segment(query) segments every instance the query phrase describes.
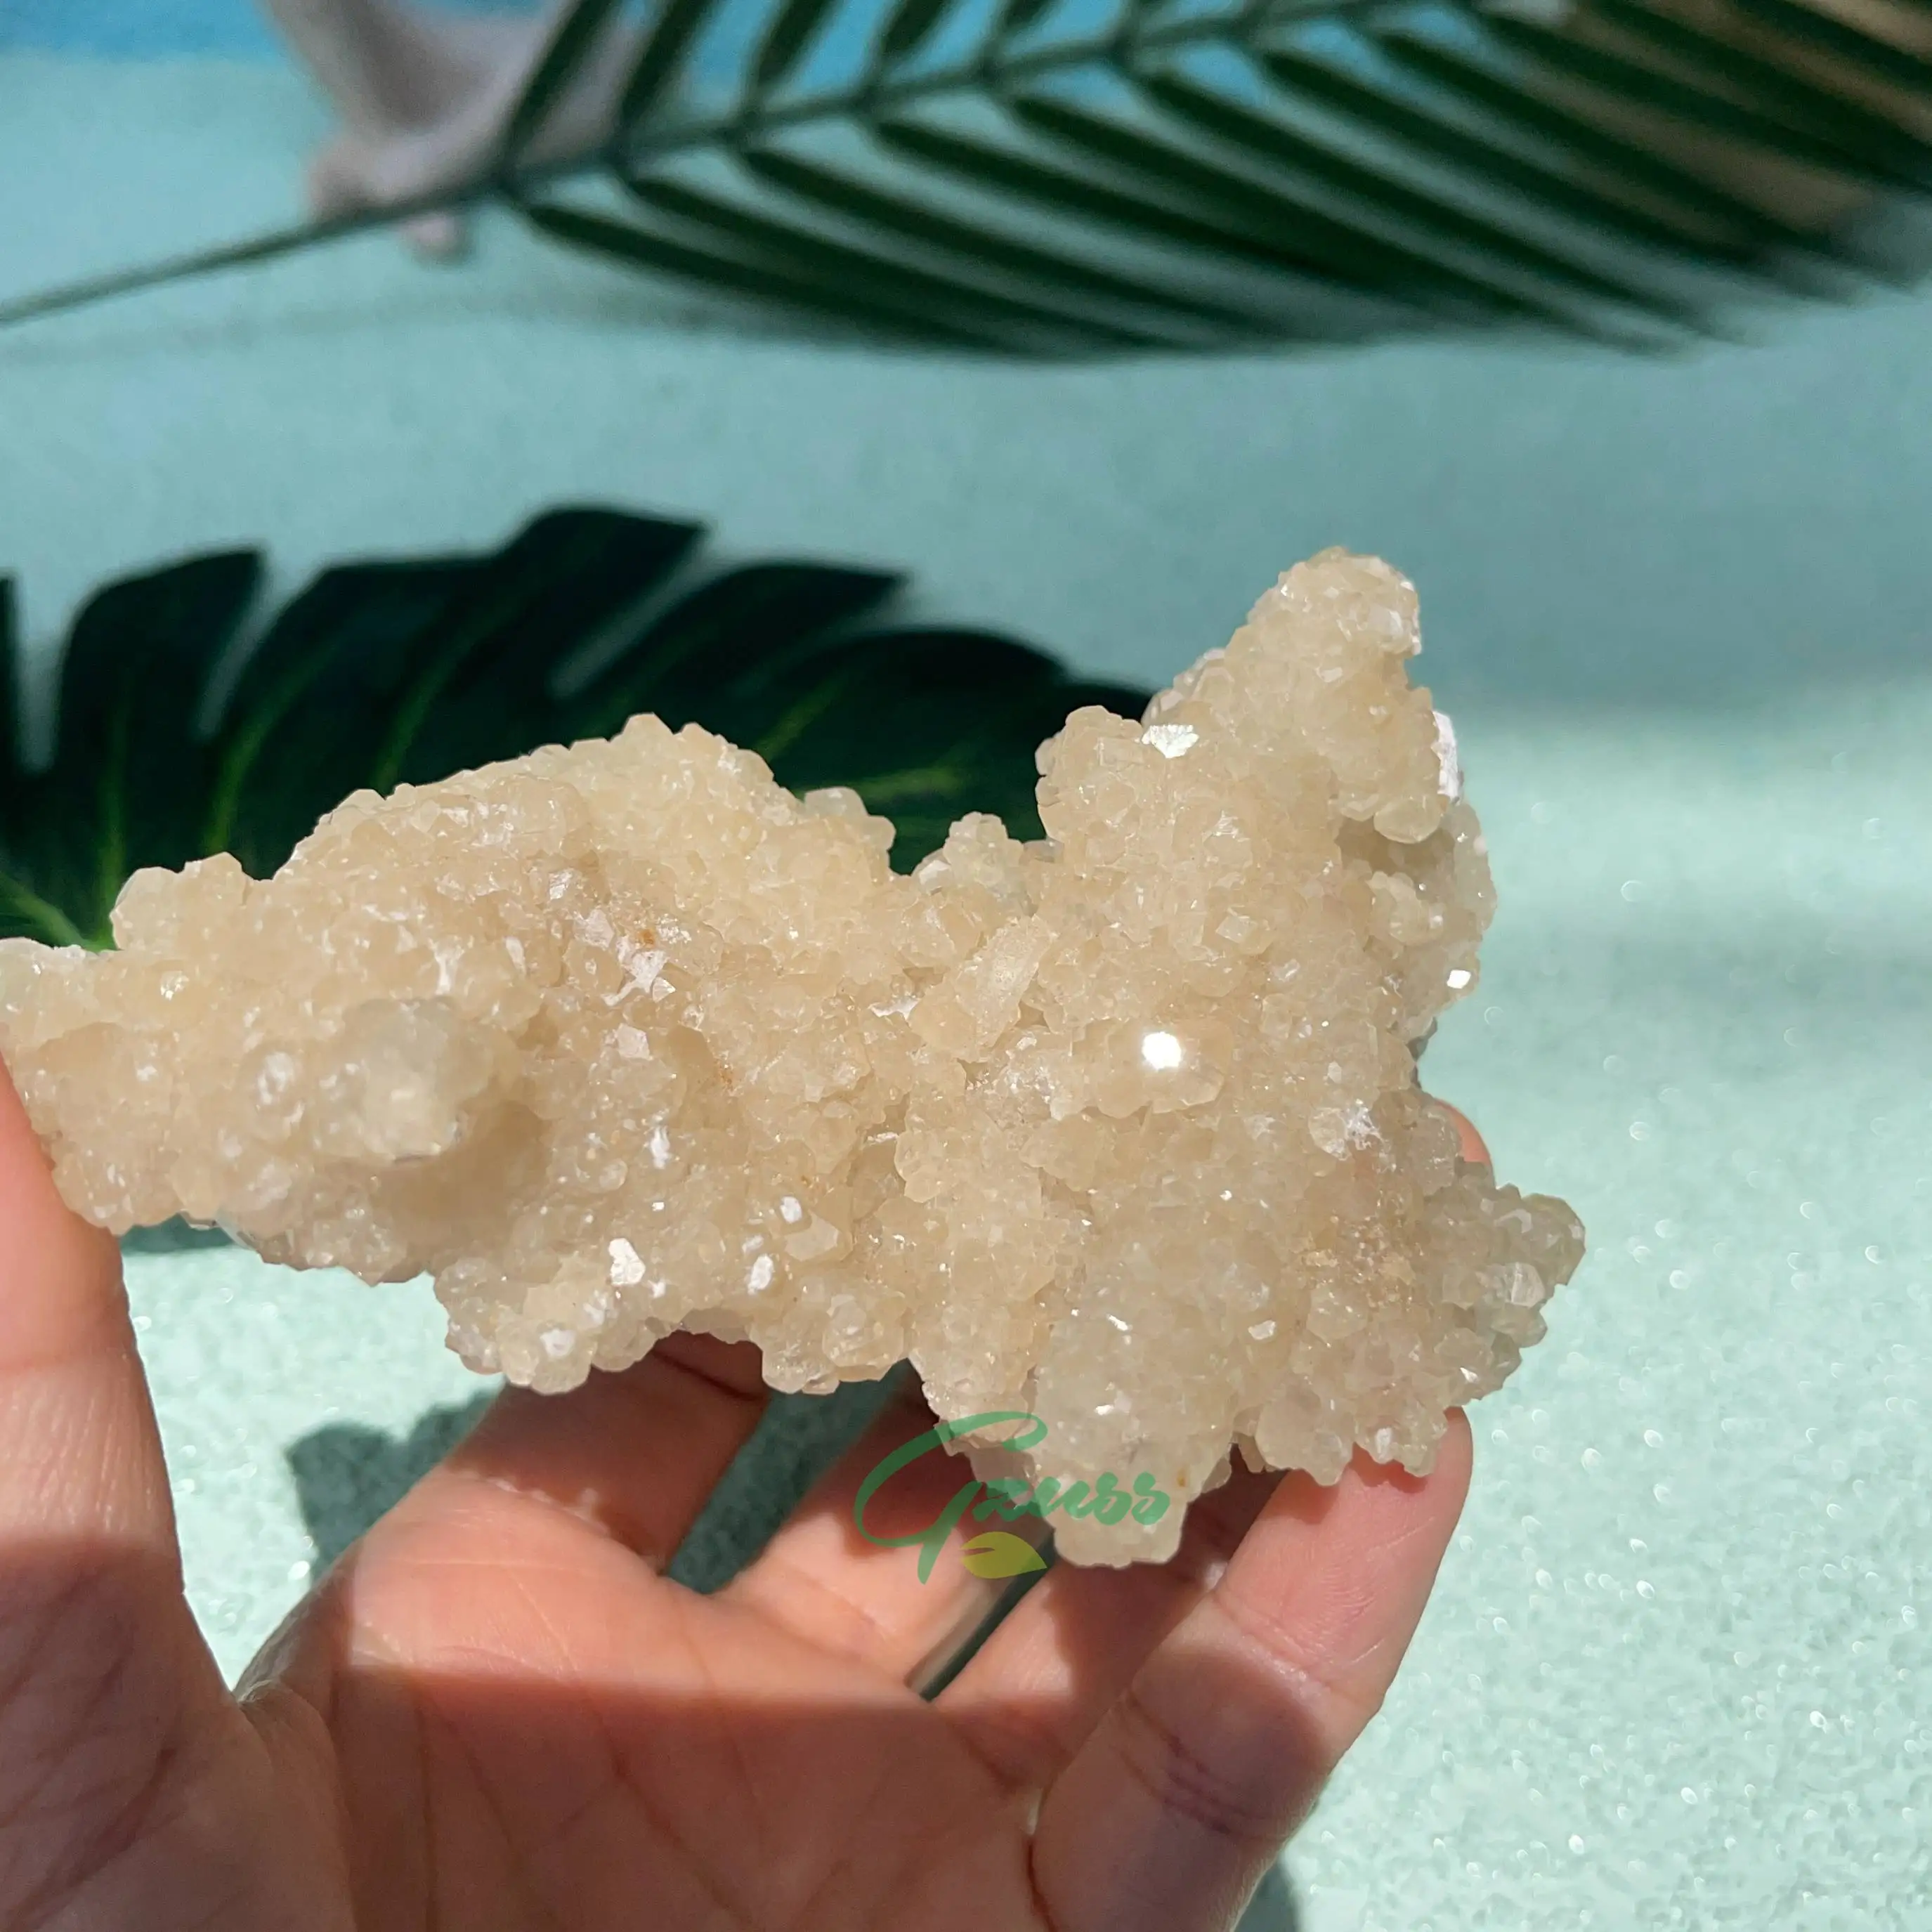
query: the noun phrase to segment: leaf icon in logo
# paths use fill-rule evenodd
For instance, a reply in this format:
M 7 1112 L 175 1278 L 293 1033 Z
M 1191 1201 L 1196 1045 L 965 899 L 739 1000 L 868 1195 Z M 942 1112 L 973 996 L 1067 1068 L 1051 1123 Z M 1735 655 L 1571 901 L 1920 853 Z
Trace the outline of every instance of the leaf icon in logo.
M 1012 1532 L 996 1530 L 986 1532 L 968 1543 L 962 1551 L 962 1561 L 970 1574 L 983 1579 L 1004 1579 L 1046 1568 L 1045 1560 L 1030 1544 Z

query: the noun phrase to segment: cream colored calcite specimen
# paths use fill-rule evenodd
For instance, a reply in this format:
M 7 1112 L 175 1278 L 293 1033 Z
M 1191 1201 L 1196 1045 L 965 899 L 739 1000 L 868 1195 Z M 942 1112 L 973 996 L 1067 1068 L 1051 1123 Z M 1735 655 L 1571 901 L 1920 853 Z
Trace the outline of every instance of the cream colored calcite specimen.
M 1331 550 L 1286 574 L 1234 636 L 1152 701 L 1144 724 L 1084 709 L 1039 754 L 1042 843 L 970 815 L 910 878 L 888 868 L 891 827 L 844 790 L 792 796 L 754 754 L 641 716 L 618 735 L 340 806 L 267 882 L 224 857 L 130 879 L 116 908 L 115 952 L 0 946 L 0 1044 L 73 1207 L 116 1231 L 185 1214 L 297 1267 L 342 1266 L 374 1282 L 431 1273 L 464 1360 L 549 1391 L 634 1361 L 680 1327 L 755 1341 L 774 1385 L 820 1392 L 910 1358 L 942 1418 L 1025 1410 L 1047 1425 L 1029 1468 L 1070 1480 L 1148 1474 L 1178 1502 L 1219 1480 L 1231 1455 L 1334 1480 L 1354 1448 L 1426 1470 L 1450 1408 L 1497 1387 L 1544 1329 L 1540 1305 L 1580 1259 L 1582 1231 L 1560 1202 L 1522 1196 L 1459 1159 L 1453 1121 L 1418 1086 L 1414 1048 L 1474 977 L 1492 898 L 1483 840 L 1455 771 L 1453 738 L 1406 670 L 1419 638 L 1412 587 L 1385 564 Z M 1165 1556 L 1179 1534 L 1180 1508 L 1150 1526 L 1055 1516 L 1063 1554 L 1100 1564 Z

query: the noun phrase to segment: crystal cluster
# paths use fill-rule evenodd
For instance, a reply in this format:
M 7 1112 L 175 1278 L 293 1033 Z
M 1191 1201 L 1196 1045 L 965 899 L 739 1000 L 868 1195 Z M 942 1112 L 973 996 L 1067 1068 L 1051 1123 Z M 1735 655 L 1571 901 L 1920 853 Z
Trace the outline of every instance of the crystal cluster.
M 224 856 L 130 880 L 115 913 L 115 952 L 0 944 L 0 1045 L 72 1206 L 115 1231 L 185 1214 L 296 1267 L 343 1267 L 374 1282 L 430 1273 L 464 1360 L 548 1391 L 634 1361 L 676 1328 L 752 1339 L 775 1386 L 820 1392 L 910 1358 L 942 1418 L 1027 1411 L 1046 1425 L 1026 1473 L 1092 1482 L 1148 1474 L 1179 1503 L 1221 1479 L 1231 1455 L 1333 1480 L 1355 1448 L 1423 1470 L 1450 1408 L 1497 1387 L 1544 1329 L 1540 1306 L 1580 1260 L 1582 1231 L 1562 1203 L 1519 1194 L 1460 1158 L 1454 1121 L 1418 1084 L 1416 1054 L 1443 1006 L 1472 987 L 1492 890 L 1447 723 L 1406 676 L 1419 637 L 1412 587 L 1384 563 L 1330 550 L 1281 578 L 1237 634 L 1153 700 L 1142 724 L 1083 709 L 1039 752 L 1041 842 L 972 814 L 909 877 L 889 868 L 892 826 L 844 789 L 793 796 L 754 754 L 646 715 L 619 734 L 419 787 L 347 800 L 264 882 Z M 1102 1564 L 1168 1554 L 1184 1511 L 1149 1524 L 1055 1516 L 1063 1554 Z

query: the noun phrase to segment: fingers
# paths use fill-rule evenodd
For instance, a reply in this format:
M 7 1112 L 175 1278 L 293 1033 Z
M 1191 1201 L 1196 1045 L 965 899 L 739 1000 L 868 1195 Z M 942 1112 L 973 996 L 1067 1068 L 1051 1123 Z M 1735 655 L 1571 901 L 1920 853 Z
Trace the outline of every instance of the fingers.
M 1063 1565 L 1035 1588 L 940 1700 L 986 1756 L 1021 1784 L 1042 1784 L 1058 1772 L 1151 1649 L 1210 1586 L 1273 1488 L 1275 1479 L 1244 1474 L 1194 1506 L 1181 1556 L 1168 1565 L 1101 1574 Z M 860 1533 L 854 1518 L 861 1484 L 882 1459 L 934 1426 L 932 1412 L 913 1390 L 891 1402 L 860 1442 L 824 1478 L 764 1552 L 724 1593 L 771 1623 L 825 1651 L 861 1658 L 917 1685 L 958 1650 L 997 1601 L 1004 1586 L 975 1577 L 961 1560 L 961 1548 L 985 1526 L 968 1512 L 936 1543 L 935 1559 L 922 1568 L 920 1546 L 881 1547 Z M 936 1453 L 905 1468 L 866 1504 L 868 1528 L 892 1538 L 938 1522 L 970 1472 L 960 1460 Z M 1458 1127 L 1462 1159 L 1486 1163 L 1488 1150 L 1466 1116 L 1448 1107 Z
M 128 1312 L 116 1242 L 71 1214 L 62 1202 L 14 1087 L 0 1068 L 0 1923 L 50 1923 L 109 1858 L 128 1850 L 129 1833 L 164 1814 L 170 1768 L 185 1762 L 226 1704 L 221 1678 L 188 1611 L 161 1446 Z
M 707 1336 L 669 1336 L 641 1361 L 621 1372 L 594 1372 L 584 1385 L 564 1395 L 539 1395 L 524 1388 L 506 1389 L 476 1429 L 398 1508 L 402 1515 L 459 1502 L 462 1486 L 481 1483 L 527 1499 L 531 1506 L 562 1510 L 630 1549 L 655 1570 L 667 1566 L 727 1467 L 756 1426 L 768 1401 L 758 1351 L 749 1343 L 725 1344 Z
M 1459 1137 L 1460 1159 L 1471 1164 L 1487 1166 L 1492 1164 L 1490 1154 L 1484 1139 L 1472 1123 L 1456 1108 L 1438 1100 L 1436 1103 L 1450 1114 L 1456 1127 Z
M 986 1528 L 968 1509 L 950 1521 L 949 1508 L 975 1480 L 968 1462 L 933 1442 L 864 1499 L 864 1532 L 856 1519 L 862 1486 L 885 1458 L 916 1444 L 936 1424 L 909 1374 L 864 1434 L 820 1480 L 759 1557 L 721 1594 L 820 1650 L 864 1660 L 881 1672 L 917 1684 L 957 1652 L 1004 1592 L 1005 1581 L 976 1576 L 961 1559 L 963 1546 Z
M 572 1514 L 662 1570 L 668 1564 L 725 1468 L 755 1426 L 767 1397 L 755 1350 L 700 1336 L 672 1336 L 632 1370 L 592 1376 L 585 1386 L 562 1397 L 506 1390 L 478 1428 L 403 1508 L 444 1506 L 452 1486 L 476 1482 Z M 916 1683 L 956 1651 L 1002 1593 L 1003 1582 L 975 1576 L 960 1559 L 961 1548 L 984 1527 L 968 1512 L 926 1548 L 910 1534 L 938 1522 L 971 1474 L 962 1460 L 936 1452 L 907 1467 L 867 1504 L 867 1529 L 902 1546 L 884 1546 L 861 1533 L 854 1518 L 860 1486 L 881 1459 L 933 1427 L 932 1414 L 914 1391 L 896 1398 L 724 1595 L 796 1637 Z M 982 1731 L 982 1750 L 1024 1783 L 1052 1775 L 1150 1648 L 1209 1587 L 1273 1484 L 1243 1476 L 1194 1510 L 1187 1555 L 1161 1572 L 1135 1570 L 1131 1583 L 1067 1569 L 1048 1579 L 988 1646 L 998 1670 L 979 1666 L 949 1691 L 962 1724 Z M 1474 1129 L 1458 1114 L 1465 1159 L 1488 1158 Z M 1081 1658 L 1076 1695 L 1069 1657 Z
M 1469 1431 L 1456 1413 L 1433 1474 L 1420 1480 L 1358 1460 L 1331 1490 L 1296 1477 L 1283 1480 L 1215 1586 L 1160 1645 L 1046 1795 L 1034 1843 L 1034 1874 L 1048 1921 L 1064 1932 L 1199 1932 L 1232 1925 L 1254 1886 L 1313 1802 L 1330 1771 L 1380 1705 L 1416 1626 L 1467 1490 Z
M 0 1574 L 4 1574 L 8 1548 L 82 1540 L 165 1552 L 174 1562 L 175 1527 L 161 1447 L 127 1307 L 117 1246 L 111 1236 L 83 1222 L 59 1200 L 44 1156 L 10 1082 L 0 1067 Z
M 1042 1790 L 1062 1771 L 1157 1646 L 1215 1585 L 1281 1479 L 1238 1468 L 1229 1480 L 1190 1504 L 1180 1550 L 1165 1564 L 1135 1564 L 1119 1570 L 1059 1564 L 1004 1621 L 936 1702 L 984 1761 L 1016 1788 Z

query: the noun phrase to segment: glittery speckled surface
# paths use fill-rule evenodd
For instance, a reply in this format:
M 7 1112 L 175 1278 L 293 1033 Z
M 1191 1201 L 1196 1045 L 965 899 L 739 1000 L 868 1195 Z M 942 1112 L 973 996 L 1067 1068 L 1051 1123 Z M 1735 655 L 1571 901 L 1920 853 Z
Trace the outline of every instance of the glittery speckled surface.
M 1926 865 L 1932 689 L 1823 702 L 1729 722 L 1465 730 L 1504 897 L 1479 1000 L 1432 1048 L 1427 1076 L 1485 1124 L 1502 1172 L 1564 1192 L 1587 1218 L 1594 1249 L 1516 1381 L 1477 1411 L 1474 1498 L 1419 1643 L 1385 1712 L 1297 1845 L 1293 1868 L 1348 1903 L 1338 1923 L 1385 1928 L 1911 1926 L 1932 1890 L 1932 872 Z
M 1309 1925 L 1418 1932 L 1480 1927 L 1901 1926 L 1932 1885 L 1930 1598 L 1932 1250 L 1932 875 L 1924 862 L 1932 787 L 1919 747 L 1932 729 L 1930 688 L 1677 724 L 1459 722 L 1504 896 L 1479 997 L 1445 1023 L 1426 1061 L 1430 1080 L 1480 1120 L 1509 1178 L 1564 1192 L 1588 1219 L 1594 1250 L 1516 1380 L 1476 1412 L 1479 1473 L 1462 1532 L 1390 1707 L 1341 1775 L 1291 1856 Z M 405 1436 L 424 1410 L 472 1397 L 424 1291 L 282 1275 L 231 1250 L 135 1257 L 130 1268 L 176 1468 L 192 1589 L 225 1664 L 236 1668 L 299 1588 L 312 1551 L 288 1457 L 306 1473 L 311 1514 L 344 1456 L 380 1486 L 382 1432 Z
M 1428 1077 L 1482 1122 L 1505 1177 L 1572 1199 L 1595 1245 L 1519 1378 L 1478 1412 L 1478 1473 L 1462 1535 L 1392 1700 L 1289 1855 L 1304 1932 L 1924 1927 L 1932 1889 L 1932 300 L 1784 317 L 1755 346 L 1652 363 L 1496 344 L 1410 346 L 1346 356 L 1033 372 L 812 350 L 664 325 L 680 308 L 498 231 L 460 277 L 425 277 L 380 240 L 0 340 L 0 566 L 16 569 L 37 661 L 89 583 L 196 544 L 266 540 L 284 576 L 352 551 L 493 542 L 534 507 L 574 497 L 716 519 L 734 547 L 904 564 L 948 617 L 1014 626 L 1103 672 L 1158 680 L 1226 632 L 1270 569 L 1334 541 L 1395 558 L 1424 590 L 1429 679 L 1455 716 L 1503 891 L 1484 986 L 1430 1048 Z M 328 1547 L 452 1430 L 476 1386 L 448 1356 L 428 1294 L 278 1274 L 232 1252 L 136 1256 L 130 1272 L 176 1472 L 191 1592 L 225 1664 L 238 1668 Z M 0 286 L 8 288 L 280 219 L 321 116 L 271 64 L 112 64 L 0 55 L 0 181 L 33 183 L 0 220 Z M 754 1527 L 781 1483 L 740 1480 L 722 1528 Z M 804 1453 L 779 1439 L 768 1476 Z

